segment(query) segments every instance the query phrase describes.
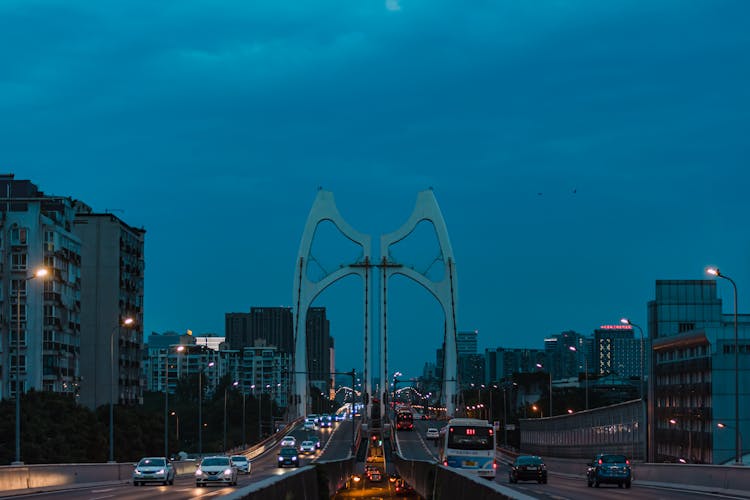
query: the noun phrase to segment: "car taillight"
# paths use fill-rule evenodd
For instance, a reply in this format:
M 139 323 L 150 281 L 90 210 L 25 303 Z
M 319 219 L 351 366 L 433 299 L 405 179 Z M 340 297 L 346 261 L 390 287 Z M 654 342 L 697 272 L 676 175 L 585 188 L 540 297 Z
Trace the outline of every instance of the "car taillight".
M 629 465 L 630 465 L 630 463 L 629 459 L 626 459 L 626 464 Z
M 495 462 L 493 462 L 493 469 L 497 469 L 497 463 Z
M 444 460 L 443 464 L 444 466 L 448 466 L 448 461 L 446 460 Z
M 599 466 L 600 465 L 603 463 L 602 459 L 599 459 L 598 462 Z

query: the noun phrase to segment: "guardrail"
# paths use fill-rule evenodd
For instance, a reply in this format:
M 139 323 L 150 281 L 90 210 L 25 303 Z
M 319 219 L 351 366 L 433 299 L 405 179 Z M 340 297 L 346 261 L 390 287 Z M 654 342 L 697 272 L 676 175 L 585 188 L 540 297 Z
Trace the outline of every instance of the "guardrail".
M 100 464 L 92 463 L 70 464 L 39 464 L 19 466 L 0 466 L 0 493 L 28 489 L 48 488 L 61 489 L 87 483 L 92 483 L 128 481 L 132 480 L 133 464 L 129 462 Z M 300 423 L 301 419 L 296 419 L 285 426 L 282 430 L 259 443 L 238 454 L 242 454 L 251 459 L 256 458 L 274 446 L 286 434 L 295 426 Z M 194 474 L 197 462 L 193 460 L 172 462 L 177 475 Z

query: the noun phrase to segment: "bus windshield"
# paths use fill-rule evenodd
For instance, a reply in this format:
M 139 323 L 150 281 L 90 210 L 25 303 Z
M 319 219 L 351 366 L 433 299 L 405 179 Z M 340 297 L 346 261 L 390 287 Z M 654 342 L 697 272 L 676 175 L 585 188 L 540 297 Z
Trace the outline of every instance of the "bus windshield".
M 491 427 L 457 426 L 450 426 L 447 447 L 452 449 L 465 450 L 492 450 L 495 445 Z

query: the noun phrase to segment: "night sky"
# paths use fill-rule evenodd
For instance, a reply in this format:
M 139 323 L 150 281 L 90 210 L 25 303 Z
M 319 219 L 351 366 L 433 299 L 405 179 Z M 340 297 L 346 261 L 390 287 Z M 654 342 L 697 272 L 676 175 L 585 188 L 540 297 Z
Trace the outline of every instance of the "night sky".
M 411 212 L 418 191 L 432 187 L 445 217 L 457 262 L 460 330 L 479 330 L 479 347 L 543 347 L 543 337 L 570 329 L 586 334 L 626 316 L 644 326 L 656 279 L 703 279 L 706 265 L 717 265 L 738 283 L 741 312 L 750 312 L 750 265 L 748 127 L 750 116 L 750 1 L 501 1 L 384 0 L 218 2 L 130 0 L 126 2 L 5 0 L 0 3 L 0 170 L 34 182 L 46 193 L 79 198 L 100 212 L 111 210 L 129 224 L 146 229 L 145 331 L 224 332 L 224 314 L 261 306 L 291 306 L 295 260 L 304 224 L 319 186 L 334 192 L 341 213 L 354 228 L 377 237 L 401 227 Z M 434 299 L 416 284 L 398 278 L 390 283 L 390 370 L 416 377 L 442 341 L 442 312 Z M 314 305 L 327 307 L 340 370 L 362 367 L 361 283 L 353 277 L 324 293 Z M 315 252 L 322 270 L 357 257 L 357 252 L 324 226 Z M 439 253 L 422 227 L 397 255 L 405 262 L 425 270 Z M 732 312 L 732 287 L 724 281 L 717 286 L 727 314 Z

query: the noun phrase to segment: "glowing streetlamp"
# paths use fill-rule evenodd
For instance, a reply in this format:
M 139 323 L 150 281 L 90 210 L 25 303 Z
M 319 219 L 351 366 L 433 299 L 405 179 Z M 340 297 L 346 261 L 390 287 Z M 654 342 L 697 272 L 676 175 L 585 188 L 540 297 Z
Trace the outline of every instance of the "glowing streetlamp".
M 199 436 L 198 434 L 199 442 L 199 456 L 202 456 L 202 438 L 203 430 L 204 426 L 202 422 L 202 411 L 203 391 L 202 384 L 203 366 L 199 371 L 199 390 L 198 399 L 199 397 L 198 406 L 198 418 L 199 430 L 198 428 Z M 207 367 L 212 367 L 216 364 L 213 361 L 208 363 Z
M 113 328 L 110 334 L 110 387 L 109 410 L 109 463 L 114 463 L 114 432 L 113 409 L 115 395 L 114 394 L 114 372 L 115 368 L 114 357 L 114 333 L 119 330 L 120 327 L 132 327 L 134 324 L 134 319 L 131 317 L 127 317 L 119 324 L 114 327 Z
M 742 464 L 741 436 L 739 428 L 740 424 L 739 415 L 739 367 L 738 354 L 739 350 L 738 341 L 738 308 L 737 287 L 735 282 L 729 277 L 721 273 L 719 269 L 714 267 L 709 267 L 705 269 L 708 274 L 725 279 L 732 284 L 734 293 L 734 336 L 735 378 L 735 464 Z
M 21 297 L 21 285 L 25 289 L 26 282 L 36 278 L 41 278 L 48 275 L 48 270 L 45 268 L 40 268 L 31 276 L 26 277 L 22 280 L 19 280 L 17 284 L 17 293 L 16 302 L 17 308 L 16 315 L 17 325 L 16 340 L 15 395 L 15 461 L 10 465 L 23 465 L 21 459 L 20 432 L 20 400 L 23 392 L 20 380 L 20 361 L 21 339 L 21 309 L 20 305 Z
M 551 416 L 553 415 L 552 404 L 552 377 L 551 370 L 548 371 L 549 379 L 549 415 Z M 536 367 L 541 370 L 545 369 L 543 365 L 539 363 L 536 363 Z
M 588 383 L 588 370 L 587 359 L 584 354 L 585 374 L 585 409 L 588 410 L 589 406 Z M 578 349 L 574 346 L 569 346 L 569 350 L 579 353 Z
M 644 333 L 641 327 L 637 324 L 633 323 L 627 318 L 621 318 L 620 323 L 634 327 L 635 327 L 639 330 L 640 334 L 641 343 L 640 347 L 641 349 L 640 378 L 640 391 L 639 391 L 641 400 L 645 399 L 644 398 L 644 388 L 643 390 L 644 382 L 644 356 L 645 352 L 644 345 Z

